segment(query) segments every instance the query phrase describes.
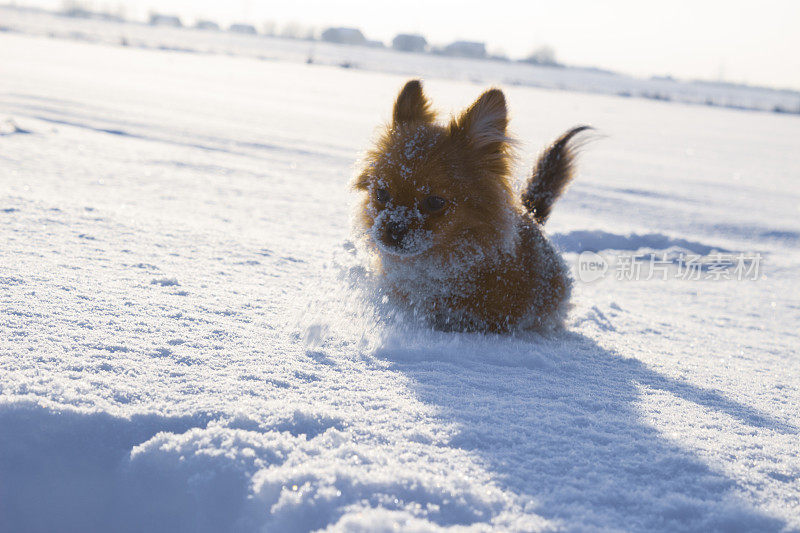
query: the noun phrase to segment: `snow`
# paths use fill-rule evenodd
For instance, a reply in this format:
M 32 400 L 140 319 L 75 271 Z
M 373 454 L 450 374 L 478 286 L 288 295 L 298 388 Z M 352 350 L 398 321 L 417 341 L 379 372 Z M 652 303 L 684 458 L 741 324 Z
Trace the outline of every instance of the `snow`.
M 763 259 L 761 280 L 620 280 L 612 273 L 592 283 L 576 283 L 567 331 L 546 336 L 503 336 L 434 332 L 375 310 L 361 290 L 364 272 L 350 236 L 351 179 L 356 159 L 390 109 L 406 76 L 298 63 L 94 44 L 9 33 L 0 33 L 0 121 L 6 122 L 0 143 L 0 531 L 414 531 L 463 530 L 800 531 L 800 340 L 800 249 L 800 122 L 796 117 L 513 86 L 505 87 L 521 152 L 520 181 L 541 147 L 574 124 L 591 123 L 606 136 L 583 149 L 576 183 L 556 207 L 547 230 L 574 269 L 582 252 L 621 253 L 759 253 Z M 489 83 L 429 78 L 425 87 L 441 110 L 461 109 Z

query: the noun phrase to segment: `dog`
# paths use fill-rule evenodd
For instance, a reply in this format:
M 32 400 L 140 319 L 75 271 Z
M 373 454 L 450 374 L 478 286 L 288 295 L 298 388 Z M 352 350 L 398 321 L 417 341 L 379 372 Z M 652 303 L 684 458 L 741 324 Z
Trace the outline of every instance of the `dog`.
M 437 330 L 506 333 L 522 330 L 548 330 L 563 326 L 572 286 L 569 268 L 542 230 L 554 204 L 573 178 L 576 147 L 572 140 L 590 126 L 578 126 L 566 132 L 542 153 L 520 197 L 513 193 L 511 175 L 514 141 L 507 132 L 508 114 L 504 92 L 495 88 L 486 91 L 468 108 L 445 124 L 440 124 L 419 80 L 412 80 L 404 85 L 394 105 L 392 117 L 364 158 L 351 186 L 363 195 L 355 210 L 354 227 L 372 257 L 371 268 L 383 293 L 399 307 L 420 318 Z

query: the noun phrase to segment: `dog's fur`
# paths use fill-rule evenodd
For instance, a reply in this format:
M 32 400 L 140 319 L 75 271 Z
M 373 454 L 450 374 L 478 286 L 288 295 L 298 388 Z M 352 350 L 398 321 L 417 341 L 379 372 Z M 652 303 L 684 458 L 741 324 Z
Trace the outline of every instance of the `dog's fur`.
M 543 153 L 520 199 L 513 192 L 511 178 L 513 140 L 507 134 L 508 116 L 504 94 L 498 89 L 487 90 L 470 107 L 446 125 L 436 124 L 436 116 L 417 79 L 406 83 L 395 102 L 392 120 L 365 158 L 365 164 L 353 182 L 354 188 L 364 193 L 355 224 L 375 260 L 373 265 L 390 297 L 437 328 L 450 330 L 508 332 L 520 329 L 546 329 L 562 324 L 571 288 L 568 268 L 541 230 L 554 203 L 573 177 L 574 148 L 569 142 L 587 126 L 575 128 L 566 133 Z

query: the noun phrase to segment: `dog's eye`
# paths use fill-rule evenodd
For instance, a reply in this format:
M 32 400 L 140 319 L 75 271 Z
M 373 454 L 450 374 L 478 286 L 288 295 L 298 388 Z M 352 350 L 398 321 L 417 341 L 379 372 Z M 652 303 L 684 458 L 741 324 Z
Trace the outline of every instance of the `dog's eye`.
M 443 198 L 436 196 L 428 196 L 425 200 L 425 207 L 430 211 L 437 211 L 443 208 L 445 204 L 445 200 Z
M 378 189 L 376 192 L 376 199 L 381 203 L 385 203 L 389 201 L 390 200 L 390 196 L 387 190 L 383 189 Z

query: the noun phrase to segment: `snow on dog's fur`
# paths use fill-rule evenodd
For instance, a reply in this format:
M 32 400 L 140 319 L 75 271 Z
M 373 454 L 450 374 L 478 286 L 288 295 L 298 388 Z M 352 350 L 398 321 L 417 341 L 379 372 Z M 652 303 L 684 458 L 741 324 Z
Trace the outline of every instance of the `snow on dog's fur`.
M 354 180 L 354 188 L 364 193 L 354 224 L 374 260 L 372 267 L 393 300 L 440 329 L 505 332 L 521 329 L 544 329 L 559 326 L 563 320 L 572 286 L 567 267 L 541 229 L 553 204 L 572 178 L 574 150 L 569 141 L 586 126 L 575 128 L 565 134 L 543 153 L 521 198 L 512 193 L 511 176 L 513 140 L 507 134 L 508 116 L 504 94 L 498 89 L 487 90 L 469 108 L 445 125 L 439 124 L 419 81 L 408 81 L 394 104 L 393 118 L 365 158 L 363 168 Z

